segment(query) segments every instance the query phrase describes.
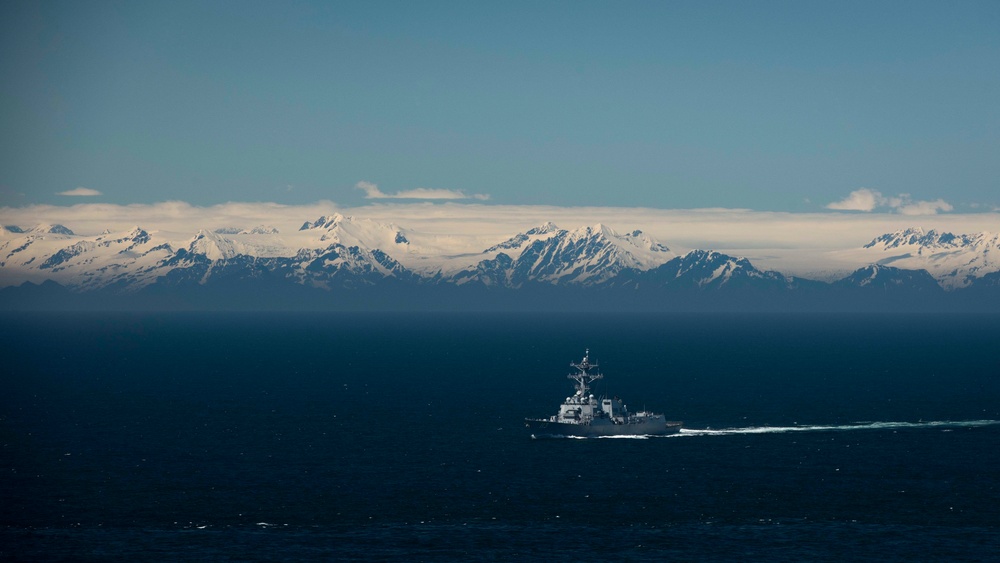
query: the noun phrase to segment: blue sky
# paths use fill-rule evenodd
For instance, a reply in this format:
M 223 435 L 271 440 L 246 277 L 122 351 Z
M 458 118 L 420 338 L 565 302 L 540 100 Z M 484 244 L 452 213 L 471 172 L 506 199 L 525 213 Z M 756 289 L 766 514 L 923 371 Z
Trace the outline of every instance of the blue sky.
M 476 204 L 644 207 L 670 209 L 718 207 L 767 211 L 849 213 L 853 210 L 900 210 L 921 202 L 929 213 L 996 210 L 1000 198 L 1000 2 L 898 2 L 43 2 L 4 2 L 0 14 L 0 205 L 185 202 L 204 207 L 234 200 L 298 205 L 325 200 L 352 207 L 401 192 L 419 199 L 466 196 Z

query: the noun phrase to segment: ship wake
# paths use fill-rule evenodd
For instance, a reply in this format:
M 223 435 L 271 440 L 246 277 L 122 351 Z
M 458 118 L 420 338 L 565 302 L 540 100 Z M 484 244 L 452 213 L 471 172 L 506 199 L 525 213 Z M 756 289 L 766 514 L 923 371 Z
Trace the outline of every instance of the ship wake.
M 994 426 L 1000 425 L 1000 420 L 984 420 L 903 422 L 895 421 L 868 421 L 837 425 L 758 426 L 714 429 L 682 428 L 679 433 L 664 435 L 620 435 L 598 436 L 575 436 L 552 434 L 532 434 L 532 439 L 570 439 L 581 440 L 604 439 L 628 439 L 675 438 L 707 436 L 720 436 L 746 434 L 777 434 L 799 432 L 835 432 L 877 430 L 923 429 L 939 429 L 946 432 L 955 429 Z
M 834 432 L 876 430 L 920 429 L 943 429 L 968 428 L 1000 425 L 1000 420 L 967 420 L 965 421 L 922 421 L 916 422 L 872 421 L 858 422 L 841 425 L 806 425 L 784 426 L 759 426 L 736 428 L 710 429 L 682 428 L 680 433 L 664 437 L 720 436 L 738 434 L 762 434 L 804 432 Z

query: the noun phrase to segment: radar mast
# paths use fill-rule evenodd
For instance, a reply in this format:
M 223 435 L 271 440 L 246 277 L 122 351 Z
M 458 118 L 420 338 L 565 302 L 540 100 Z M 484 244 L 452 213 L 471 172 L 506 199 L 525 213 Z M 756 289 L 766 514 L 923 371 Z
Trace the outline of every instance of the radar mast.
M 570 363 L 571 367 L 576 368 L 578 373 L 567 375 L 567 378 L 572 379 L 576 382 L 576 395 L 581 399 L 585 400 L 590 392 L 589 384 L 596 380 L 602 379 L 603 375 L 596 373 L 590 373 L 590 370 L 597 370 L 599 365 L 590 363 L 589 358 L 589 348 L 585 350 L 585 355 L 579 363 Z

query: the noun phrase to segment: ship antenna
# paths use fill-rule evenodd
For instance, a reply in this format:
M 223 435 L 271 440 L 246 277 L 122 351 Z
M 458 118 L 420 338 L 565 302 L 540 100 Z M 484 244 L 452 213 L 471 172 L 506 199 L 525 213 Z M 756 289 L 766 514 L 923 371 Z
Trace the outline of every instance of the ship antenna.
M 585 350 L 585 355 L 580 363 L 570 363 L 571 367 L 576 368 L 578 373 L 568 375 L 567 377 L 576 381 L 576 394 L 582 399 L 586 399 L 589 389 L 589 384 L 596 380 L 604 378 L 602 374 L 596 373 L 590 373 L 590 370 L 599 368 L 597 364 L 591 364 L 589 360 L 589 348 Z

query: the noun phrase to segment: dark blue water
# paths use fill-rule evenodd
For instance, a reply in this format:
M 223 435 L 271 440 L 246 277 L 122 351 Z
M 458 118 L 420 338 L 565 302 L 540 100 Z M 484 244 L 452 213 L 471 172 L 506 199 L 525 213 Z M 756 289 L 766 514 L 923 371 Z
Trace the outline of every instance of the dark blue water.
M 819 561 L 990 560 L 1000 551 L 1000 319 L 994 317 L 864 316 L 196 315 L 64 315 L 6 316 L 0 330 L 3 364 L 0 409 L 0 560 L 578 560 Z M 606 376 L 596 389 L 684 421 L 688 432 L 670 438 L 531 440 L 522 425 L 523 417 L 549 416 L 571 391 L 568 362 L 579 359 L 587 346 Z

